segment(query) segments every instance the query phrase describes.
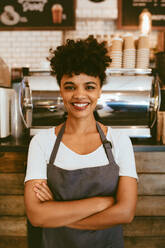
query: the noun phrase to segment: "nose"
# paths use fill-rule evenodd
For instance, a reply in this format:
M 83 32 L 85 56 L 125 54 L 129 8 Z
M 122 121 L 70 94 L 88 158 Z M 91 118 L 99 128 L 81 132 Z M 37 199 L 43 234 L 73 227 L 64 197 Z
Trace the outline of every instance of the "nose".
M 76 99 L 82 99 L 86 97 L 86 93 L 84 89 L 80 87 L 78 87 L 74 92 L 73 98 L 74 97 Z

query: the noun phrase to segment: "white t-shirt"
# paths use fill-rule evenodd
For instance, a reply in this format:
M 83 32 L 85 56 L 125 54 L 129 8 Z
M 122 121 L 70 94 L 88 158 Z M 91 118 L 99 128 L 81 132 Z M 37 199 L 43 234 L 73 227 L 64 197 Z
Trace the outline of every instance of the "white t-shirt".
M 54 128 L 50 128 L 36 134 L 32 139 L 30 143 L 28 154 L 27 168 L 26 173 L 25 182 L 32 179 L 47 179 L 47 166 L 54 144 L 56 140 L 55 130 Z M 82 155 L 78 154 L 70 149 L 61 142 L 54 162 L 55 166 L 68 170 L 74 170 L 82 168 L 101 166 L 108 164 L 108 159 L 105 152 L 103 145 L 99 146 L 96 150 L 88 154 Z M 119 176 L 128 176 L 138 178 L 137 176 L 133 148 L 129 137 L 121 132 L 114 129 L 108 126 L 107 137 L 106 135 L 107 140 L 111 141 L 112 145 L 112 151 L 115 161 L 119 167 Z

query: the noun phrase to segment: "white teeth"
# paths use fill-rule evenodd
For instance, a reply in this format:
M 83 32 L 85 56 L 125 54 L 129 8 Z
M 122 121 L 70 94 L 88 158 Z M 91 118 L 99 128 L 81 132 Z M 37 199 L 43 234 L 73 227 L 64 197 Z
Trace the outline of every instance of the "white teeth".
M 81 104 L 75 103 L 72 104 L 79 107 L 84 107 L 88 105 L 88 103 L 83 103 Z

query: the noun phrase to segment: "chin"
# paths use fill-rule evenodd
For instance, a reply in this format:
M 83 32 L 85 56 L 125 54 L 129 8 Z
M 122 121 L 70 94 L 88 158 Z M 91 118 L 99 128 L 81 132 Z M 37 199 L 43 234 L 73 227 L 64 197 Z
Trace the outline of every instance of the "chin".
M 93 117 L 93 112 L 89 113 L 74 113 L 71 112 L 67 114 L 72 118 L 79 119 L 83 119 L 91 117 Z

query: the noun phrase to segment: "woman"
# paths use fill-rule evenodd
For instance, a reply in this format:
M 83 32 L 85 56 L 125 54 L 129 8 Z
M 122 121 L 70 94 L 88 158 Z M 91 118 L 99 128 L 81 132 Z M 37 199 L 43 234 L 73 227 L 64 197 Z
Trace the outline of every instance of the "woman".
M 109 65 L 110 59 L 107 55 L 107 51 L 104 42 L 100 43 L 91 36 L 85 40 L 74 41 L 69 39 L 66 44 L 57 48 L 52 54 L 51 60 L 51 66 L 57 78 L 60 88 L 61 95 L 68 114 L 66 122 L 56 127 L 34 136 L 30 144 L 29 150 L 27 171 L 25 181 L 25 205 L 28 218 L 32 224 L 43 228 L 42 236 L 43 248 L 82 248 L 86 247 L 95 248 L 120 248 L 124 247 L 121 224 L 126 223 L 130 223 L 134 218 L 137 196 L 137 177 L 132 146 L 129 138 L 125 135 L 96 121 L 93 113 L 101 93 L 101 87 L 105 79 L 105 70 Z

